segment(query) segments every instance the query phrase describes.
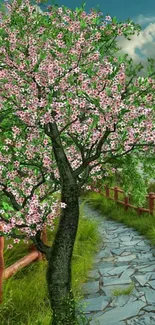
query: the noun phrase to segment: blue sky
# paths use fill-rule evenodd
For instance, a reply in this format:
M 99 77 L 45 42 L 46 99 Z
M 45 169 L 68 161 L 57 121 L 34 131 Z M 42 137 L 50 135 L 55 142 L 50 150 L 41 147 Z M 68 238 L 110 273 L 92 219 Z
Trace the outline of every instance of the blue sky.
M 148 16 L 148 17 L 153 15 L 153 13 L 155 17 L 155 1 L 153 0 L 132 0 L 128 1 L 124 0 L 107 0 L 109 1 L 100 0 L 94 1 L 96 0 L 89 0 L 84 2 L 86 2 L 86 12 L 88 12 L 90 8 L 99 6 L 99 8 L 105 15 L 109 14 L 111 16 L 115 16 L 120 20 L 133 19 L 140 16 L 140 15 L 144 16 Z M 77 7 L 81 7 L 82 1 L 78 0 L 58 0 L 54 2 L 56 3 L 60 6 L 64 5 L 72 9 L 74 9 Z M 50 0 L 46 3 L 49 5 L 51 4 L 51 0 Z
M 131 37 L 131 41 L 129 41 L 123 36 L 117 38 L 118 46 L 121 47 L 119 54 L 123 53 L 127 53 L 131 57 L 136 64 L 140 62 L 143 64 L 144 68 L 140 75 L 146 75 L 147 59 L 149 57 L 155 58 L 155 0 L 132 0 L 128 1 L 124 0 L 110 0 L 106 1 L 102 0 L 89 0 L 84 2 L 86 2 L 85 10 L 88 14 L 91 8 L 97 9 L 97 5 L 104 16 L 109 15 L 112 17 L 116 16 L 119 22 L 125 22 L 128 18 L 141 25 L 142 30 L 138 36 L 136 34 Z M 77 0 L 57 0 L 53 2 L 60 7 L 64 5 L 69 8 L 74 10 L 77 7 L 81 7 L 83 1 Z M 48 5 L 52 5 L 52 0 L 48 0 L 45 6 L 39 5 L 44 12 Z M 4 0 L 0 0 L 0 4 L 4 4 Z M 31 3 L 34 3 L 33 0 L 31 0 Z

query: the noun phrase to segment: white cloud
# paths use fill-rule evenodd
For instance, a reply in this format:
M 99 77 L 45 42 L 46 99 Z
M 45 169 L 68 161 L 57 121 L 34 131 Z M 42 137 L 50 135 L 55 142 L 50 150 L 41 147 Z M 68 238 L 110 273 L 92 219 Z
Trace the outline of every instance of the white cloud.
M 155 16 L 145 16 L 141 14 L 139 15 L 134 18 L 133 19 L 134 22 L 138 24 L 143 25 L 155 22 Z
M 127 53 L 130 58 L 132 58 L 134 63 L 136 64 L 141 62 L 144 67 L 143 72 L 144 75 L 146 73 L 148 64 L 147 59 L 148 57 L 155 58 L 155 23 L 150 23 L 146 28 L 140 31 L 139 35 L 136 34 L 130 37 L 131 40 L 127 40 L 124 36 L 119 36 L 117 40 L 118 44 L 118 46 L 122 49 L 118 52 L 117 56 L 121 54 L 123 54 Z M 138 53 L 136 53 L 136 50 L 138 50 Z M 140 76 L 142 72 L 141 70 L 140 74 Z

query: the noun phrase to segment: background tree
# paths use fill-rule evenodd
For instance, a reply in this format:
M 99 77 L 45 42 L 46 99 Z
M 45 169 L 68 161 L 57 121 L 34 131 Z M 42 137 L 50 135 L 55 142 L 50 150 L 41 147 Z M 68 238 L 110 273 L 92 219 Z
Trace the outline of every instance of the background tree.
M 126 24 L 117 22 L 114 17 L 111 24 L 106 24 L 102 15 L 94 11 L 87 15 L 82 8 L 72 11 L 65 7 L 61 8 L 53 6 L 45 13 L 38 12 L 35 7 L 30 5 L 28 0 L 24 1 L 18 0 L 7 6 L 10 15 L 4 15 L 0 27 L 0 129 L 1 133 L 0 174 L 0 190 L 5 196 L 9 206 L 8 210 L 1 209 L 0 214 L 1 221 L 5 224 L 3 235 L 19 239 L 31 239 L 36 246 L 46 257 L 48 261 L 47 278 L 49 297 L 53 314 L 52 325 L 62 325 L 76 324 L 75 307 L 71 286 L 71 266 L 72 254 L 77 231 L 79 216 L 79 197 L 82 192 L 94 179 L 101 180 L 107 167 L 114 167 L 116 163 L 124 160 L 129 169 L 133 171 L 138 161 L 139 147 L 145 153 L 154 155 L 155 129 L 154 90 L 155 86 L 153 61 L 151 59 L 147 78 L 136 78 L 136 73 L 142 68 L 139 64 L 133 68 L 132 60 L 127 59 L 127 55 L 117 58 L 113 54 L 117 52 L 116 39 L 117 35 L 123 34 L 127 38 L 140 30 L 140 26 L 130 21 Z M 40 236 L 45 223 L 53 230 L 53 221 L 60 206 L 61 212 L 58 228 L 53 245 L 49 247 L 43 243 Z M 55 201 L 52 194 L 57 191 L 61 193 L 61 202 Z M 138 193 L 137 201 L 142 201 L 142 194 Z M 111 21 L 111 16 L 105 19 Z M 45 197 L 50 199 L 44 202 Z

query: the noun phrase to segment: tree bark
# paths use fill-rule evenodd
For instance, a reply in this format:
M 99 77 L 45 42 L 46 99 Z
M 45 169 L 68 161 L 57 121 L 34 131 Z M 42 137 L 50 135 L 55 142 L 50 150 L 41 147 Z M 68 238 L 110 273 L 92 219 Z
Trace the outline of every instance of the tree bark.
M 78 226 L 79 214 L 79 204 L 78 200 L 79 194 L 79 188 L 77 182 L 77 177 L 73 175 L 73 170 L 65 153 L 58 128 L 55 122 L 45 126 L 45 133 L 51 138 L 52 146 L 60 177 L 61 189 L 61 202 L 65 203 L 67 206 L 61 210 L 60 220 L 55 238 L 49 254 L 49 258 L 47 270 L 47 282 L 49 298 L 53 314 L 51 325 L 76 325 L 75 304 L 72 289 L 71 264 L 74 245 Z
M 67 204 L 66 208 L 63 208 L 61 214 L 58 229 L 55 238 L 54 242 L 51 249 L 50 258 L 48 262 L 47 273 L 47 281 L 49 297 L 51 306 L 53 313 L 52 321 L 51 325 L 72 325 L 76 324 L 75 307 L 74 296 L 73 298 L 72 287 L 71 266 L 72 254 L 77 231 L 78 226 L 79 214 L 78 189 L 76 182 L 72 182 L 62 186 L 61 201 Z

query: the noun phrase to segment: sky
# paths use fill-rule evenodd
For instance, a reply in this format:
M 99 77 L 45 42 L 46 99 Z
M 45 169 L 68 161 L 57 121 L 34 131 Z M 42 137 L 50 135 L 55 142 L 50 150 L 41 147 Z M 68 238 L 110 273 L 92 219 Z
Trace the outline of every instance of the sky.
M 125 23 L 128 18 L 136 23 L 141 25 L 142 29 L 139 35 L 134 35 L 130 37 L 132 39 L 129 41 L 123 36 L 119 36 L 117 40 L 117 44 L 121 49 L 117 55 L 126 53 L 132 58 L 134 63 L 136 64 L 140 62 L 143 64 L 144 68 L 139 74 L 145 76 L 147 69 L 147 57 L 155 58 L 155 0 L 132 0 L 128 1 L 124 0 L 110 0 L 106 1 L 102 0 L 86 0 L 85 12 L 90 13 L 91 8 L 97 9 L 98 7 L 104 16 L 109 15 L 117 18 L 119 22 Z M 60 7 L 63 5 L 71 9 L 75 10 L 76 7 L 80 8 L 83 2 L 79 0 L 57 0 L 53 2 Z M 45 6 L 39 5 L 42 10 L 46 11 L 47 6 L 53 4 L 52 0 L 48 0 Z M 0 4 L 4 4 L 4 0 L 0 0 Z M 30 2 L 33 3 L 33 0 Z

